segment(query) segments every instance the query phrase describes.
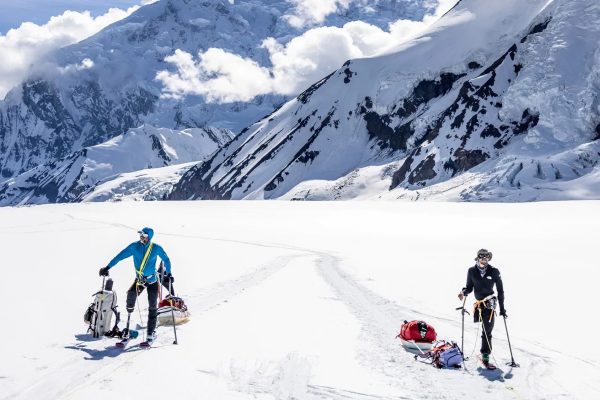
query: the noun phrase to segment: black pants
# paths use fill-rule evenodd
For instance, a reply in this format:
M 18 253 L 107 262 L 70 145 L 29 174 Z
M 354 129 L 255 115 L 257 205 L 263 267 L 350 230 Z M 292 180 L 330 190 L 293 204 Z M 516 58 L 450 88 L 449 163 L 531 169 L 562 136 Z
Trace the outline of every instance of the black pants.
M 158 281 L 147 286 L 148 302 L 149 303 L 147 329 L 148 334 L 151 334 L 155 330 L 157 322 L 157 306 L 159 287 Z M 136 299 L 144 290 L 145 286 L 141 285 L 137 285 L 137 281 L 135 281 L 128 290 L 127 293 L 126 307 L 128 314 L 134 311 Z
M 492 351 L 492 333 L 494 326 L 496 316 L 494 314 L 494 310 L 486 308 L 482 305 L 480 305 L 480 309 L 476 309 L 474 313 L 474 321 L 477 323 L 482 323 L 481 350 L 481 354 L 490 354 Z
M 164 267 L 161 265 L 157 271 L 159 277 L 162 277 L 162 285 L 169 291 L 171 295 L 175 296 L 173 285 L 165 275 Z

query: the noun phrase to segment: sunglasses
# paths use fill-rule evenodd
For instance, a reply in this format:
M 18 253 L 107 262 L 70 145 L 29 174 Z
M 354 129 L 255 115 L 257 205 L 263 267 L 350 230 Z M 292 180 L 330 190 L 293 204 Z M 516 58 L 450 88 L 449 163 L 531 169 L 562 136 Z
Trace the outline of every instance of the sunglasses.
M 489 255 L 485 255 L 481 254 L 483 255 L 478 255 L 478 259 L 490 259 L 490 255 L 488 254 Z
M 140 233 L 140 238 L 147 238 L 149 237 L 148 234 L 144 233 Z

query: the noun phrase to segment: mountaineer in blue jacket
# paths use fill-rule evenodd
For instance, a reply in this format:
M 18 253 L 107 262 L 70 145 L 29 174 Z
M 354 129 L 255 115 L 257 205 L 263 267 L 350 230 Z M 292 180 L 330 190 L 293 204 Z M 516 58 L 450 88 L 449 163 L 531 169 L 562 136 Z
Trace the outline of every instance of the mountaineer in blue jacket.
M 121 261 L 129 257 L 133 257 L 133 261 L 136 274 L 135 280 L 127 292 L 126 309 L 130 315 L 134 310 L 136 299 L 143 291 L 146 287 L 148 290 L 148 298 L 149 308 L 147 328 L 148 346 L 155 338 L 155 331 L 157 319 L 157 305 L 159 286 L 159 280 L 156 268 L 156 263 L 157 257 L 160 257 L 164 263 L 166 273 L 163 278 L 162 284 L 171 290 L 174 279 L 171 273 L 171 265 L 170 260 L 163 248 L 159 245 L 152 242 L 154 232 L 152 228 L 145 227 L 138 232 L 140 236 L 140 240 L 129 245 L 113 258 L 106 267 L 101 268 L 99 272 L 100 276 L 107 276 L 111 268 Z

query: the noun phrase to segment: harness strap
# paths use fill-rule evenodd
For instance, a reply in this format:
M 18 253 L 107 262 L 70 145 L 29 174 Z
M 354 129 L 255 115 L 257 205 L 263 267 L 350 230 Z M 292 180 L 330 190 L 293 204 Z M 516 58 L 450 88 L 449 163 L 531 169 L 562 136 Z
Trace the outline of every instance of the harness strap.
M 140 267 L 139 271 L 137 271 L 139 281 L 140 280 L 143 278 L 143 273 L 153 246 L 153 242 L 152 244 L 151 242 L 144 256 L 141 265 L 140 263 Z
M 497 297 L 493 294 L 488 296 L 481 300 L 476 300 L 474 304 L 474 313 L 476 313 L 479 309 L 479 313 L 480 317 L 479 320 L 482 321 L 482 316 L 481 307 L 482 303 L 485 307 L 485 302 L 486 302 L 491 299 Z M 495 307 L 490 314 L 490 317 L 488 322 L 492 322 L 491 321 L 493 317 L 496 314 Z

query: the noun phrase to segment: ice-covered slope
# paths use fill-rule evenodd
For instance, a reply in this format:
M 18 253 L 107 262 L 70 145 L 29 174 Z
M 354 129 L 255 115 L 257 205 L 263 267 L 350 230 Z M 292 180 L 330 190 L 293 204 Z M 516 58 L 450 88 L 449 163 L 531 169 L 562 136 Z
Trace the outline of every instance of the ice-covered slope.
M 150 186 L 138 175 L 153 175 L 149 171 L 140 172 L 126 179 L 118 174 L 175 165 L 201 160 L 215 151 L 228 142 L 233 136 L 230 131 L 214 129 L 191 128 L 180 131 L 146 125 L 129 131 L 104 143 L 79 150 L 62 159 L 36 167 L 14 178 L 9 179 L 0 185 L 0 205 L 31 204 L 81 201 L 92 195 L 95 200 L 115 198 L 107 190 L 107 183 L 118 177 L 121 188 L 120 194 L 135 193 L 146 199 L 156 198 L 164 189 L 155 188 L 158 182 Z M 164 184 L 168 185 L 174 170 L 166 173 Z M 102 195 L 94 192 L 96 184 L 102 186 Z M 173 167 L 177 170 L 184 167 Z
M 248 103 L 206 104 L 202 98 L 191 96 L 182 101 L 160 99 L 162 84 L 155 80 L 157 72 L 174 68 L 163 60 L 179 49 L 195 55 L 211 47 L 220 48 L 253 60 L 262 66 L 269 66 L 268 51 L 260 45 L 267 37 L 273 37 L 282 45 L 314 25 L 294 29 L 282 16 L 293 12 L 294 3 L 286 0 L 162 0 L 141 8 L 129 17 L 110 26 L 94 36 L 74 45 L 61 49 L 39 65 L 33 66 L 29 79 L 9 93 L 4 101 L 0 101 L 0 177 L 12 177 L 33 167 L 66 156 L 76 150 L 103 142 L 143 123 L 175 129 L 211 126 L 231 129 L 236 132 L 267 114 L 287 99 L 281 96 L 262 96 Z M 348 8 L 329 15 L 321 24 L 339 26 L 349 21 L 363 20 L 383 28 L 390 22 L 402 18 L 421 19 L 425 13 L 432 10 L 436 3 L 424 0 L 399 1 L 393 0 L 347 2 Z
M 3 248 L 4 273 L 11 279 L 0 292 L 2 327 L 0 331 L 0 397 L 4 400 L 198 399 L 217 400 L 446 400 L 469 399 L 504 400 L 590 400 L 600 398 L 600 348 L 591 344 L 600 322 L 589 309 L 595 302 L 600 270 L 591 263 L 589 249 L 596 248 L 600 211 L 600 201 L 515 204 L 372 202 L 170 202 L 71 204 L 0 208 L 0 238 Z M 94 339 L 84 333 L 83 313 L 102 284 L 97 271 L 125 246 L 138 238 L 136 231 L 147 224 L 155 228 L 155 242 L 163 246 L 172 261 L 176 291 L 186 300 L 192 315 L 190 322 L 177 328 L 178 345 L 173 345 L 173 327 L 159 326 L 156 347 L 140 352 L 137 339 L 125 353 L 115 350 L 114 339 Z M 466 370 L 440 370 L 418 362 L 394 339 L 404 319 L 424 319 L 435 327 L 441 339 L 461 341 L 461 322 L 457 294 L 480 246 L 493 250 L 492 264 L 502 271 L 512 351 L 520 369 L 504 365 L 511 359 L 503 321 L 497 321 L 493 332 L 494 356 L 500 369 L 494 372 L 482 371 L 477 362 L 481 333 L 466 315 L 465 336 Z M 125 315 L 125 292 L 135 277 L 130 258 L 111 270 L 122 319 Z M 146 321 L 147 297 L 139 297 L 142 323 Z M 131 319 L 135 327 L 141 321 L 137 308 Z
M 600 3 L 594 0 L 542 0 L 490 2 L 463 0 L 421 36 L 379 57 L 350 61 L 266 118 L 247 129 L 210 160 L 191 169 L 176 186 L 171 198 L 233 199 L 250 198 L 268 198 L 327 199 L 364 197 L 419 198 L 422 189 L 441 185 L 440 190 L 425 191 L 435 198 L 469 200 L 532 200 L 543 198 L 542 192 L 560 189 L 562 183 L 592 172 L 600 160 L 597 141 L 600 137 L 600 113 L 598 97 L 600 85 Z M 475 180 L 465 179 L 465 171 L 478 174 Z M 446 196 L 449 188 L 454 188 L 452 196 Z
M 77 201 L 86 202 L 123 201 L 150 201 L 161 200 L 169 193 L 185 172 L 197 163 L 196 161 L 187 163 L 168 166 L 164 167 L 139 170 L 132 172 L 128 172 L 113 176 L 98 182 L 94 186 L 78 197 Z

